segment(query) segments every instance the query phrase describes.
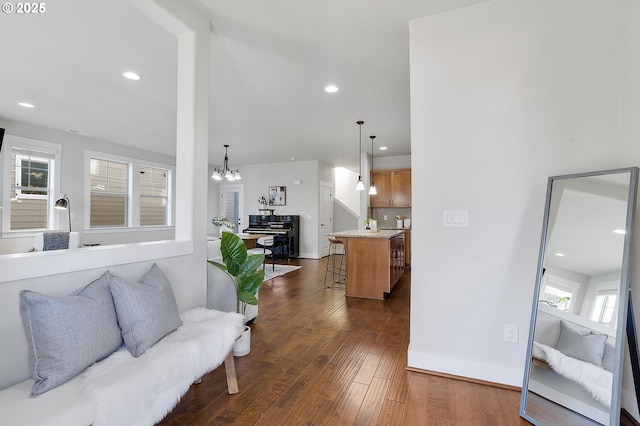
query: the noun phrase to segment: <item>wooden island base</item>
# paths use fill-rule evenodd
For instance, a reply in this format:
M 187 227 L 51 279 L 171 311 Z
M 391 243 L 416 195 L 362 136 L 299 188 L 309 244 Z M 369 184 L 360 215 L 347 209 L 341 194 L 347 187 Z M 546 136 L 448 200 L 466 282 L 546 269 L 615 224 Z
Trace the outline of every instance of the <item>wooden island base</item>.
M 377 233 L 369 233 L 361 231 L 334 232 L 332 236 L 343 241 L 345 245 L 347 269 L 345 292 L 346 296 L 384 300 L 389 295 L 404 271 L 405 260 L 404 255 L 404 233 L 396 231 L 381 231 Z

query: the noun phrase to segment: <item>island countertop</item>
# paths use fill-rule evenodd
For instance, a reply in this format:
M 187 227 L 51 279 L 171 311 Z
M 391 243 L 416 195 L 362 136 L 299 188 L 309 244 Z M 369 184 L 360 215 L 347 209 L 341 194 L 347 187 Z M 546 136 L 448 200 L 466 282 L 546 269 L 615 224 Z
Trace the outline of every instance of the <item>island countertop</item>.
M 390 239 L 396 236 L 403 234 L 403 231 L 399 230 L 380 230 L 376 231 L 356 230 L 349 230 L 345 231 L 340 231 L 326 234 L 330 237 L 343 238 L 365 238 L 386 239 Z

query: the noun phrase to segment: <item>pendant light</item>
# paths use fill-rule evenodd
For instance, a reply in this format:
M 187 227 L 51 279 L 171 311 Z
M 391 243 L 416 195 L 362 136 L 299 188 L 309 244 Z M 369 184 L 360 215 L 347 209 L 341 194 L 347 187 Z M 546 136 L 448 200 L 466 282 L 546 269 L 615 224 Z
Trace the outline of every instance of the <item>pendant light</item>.
M 374 140 L 376 136 L 371 135 L 373 136 L 370 136 L 371 140 L 371 172 L 373 172 L 373 168 L 374 148 Z M 377 195 L 377 191 L 374 182 L 373 178 L 373 174 L 371 174 L 371 183 L 368 194 L 371 195 Z
M 362 128 L 362 124 L 364 124 L 364 121 L 358 121 L 355 123 L 359 125 L 359 134 L 360 132 L 359 141 L 359 151 L 358 155 L 359 171 L 359 177 L 355 188 L 357 191 L 361 191 L 365 190 L 364 182 L 363 182 L 361 174 L 361 153 L 362 149 L 361 144 Z

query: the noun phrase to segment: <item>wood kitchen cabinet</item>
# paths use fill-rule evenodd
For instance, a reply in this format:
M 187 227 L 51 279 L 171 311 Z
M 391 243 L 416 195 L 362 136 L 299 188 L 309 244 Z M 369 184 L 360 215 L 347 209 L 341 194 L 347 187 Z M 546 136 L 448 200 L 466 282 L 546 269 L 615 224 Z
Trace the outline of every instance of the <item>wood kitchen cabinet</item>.
M 402 169 L 400 170 L 380 170 L 371 172 L 371 176 L 377 191 L 377 195 L 370 195 L 370 207 L 411 207 L 411 169 Z

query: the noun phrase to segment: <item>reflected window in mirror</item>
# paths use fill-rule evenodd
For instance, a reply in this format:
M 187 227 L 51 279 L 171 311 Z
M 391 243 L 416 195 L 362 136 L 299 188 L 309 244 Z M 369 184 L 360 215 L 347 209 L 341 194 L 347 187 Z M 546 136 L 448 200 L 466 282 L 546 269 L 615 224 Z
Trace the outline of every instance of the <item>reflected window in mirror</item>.
M 578 299 L 581 283 L 545 274 L 543 278 L 543 282 L 540 294 L 540 302 L 556 308 L 563 311 L 573 312 L 573 308 L 577 304 L 574 302 Z
M 597 291 L 590 319 L 595 322 L 606 325 L 615 327 L 616 316 L 613 314 L 617 311 L 618 301 L 618 297 L 619 281 L 610 281 L 608 282 L 598 283 Z
M 165 227 L 172 226 L 173 199 L 172 192 L 175 166 L 141 160 L 141 159 L 87 151 L 86 156 L 89 183 L 86 209 L 91 229 L 106 230 L 115 228 L 150 227 Z
M 54 222 L 53 202 L 59 187 L 59 175 L 56 171 L 61 158 L 61 145 L 10 135 L 6 135 L 6 149 L 3 153 L 3 174 L 2 178 L 4 199 L 3 200 L 3 230 L 11 232 L 20 232 L 22 236 L 27 232 L 41 231 L 45 229 L 55 229 Z

